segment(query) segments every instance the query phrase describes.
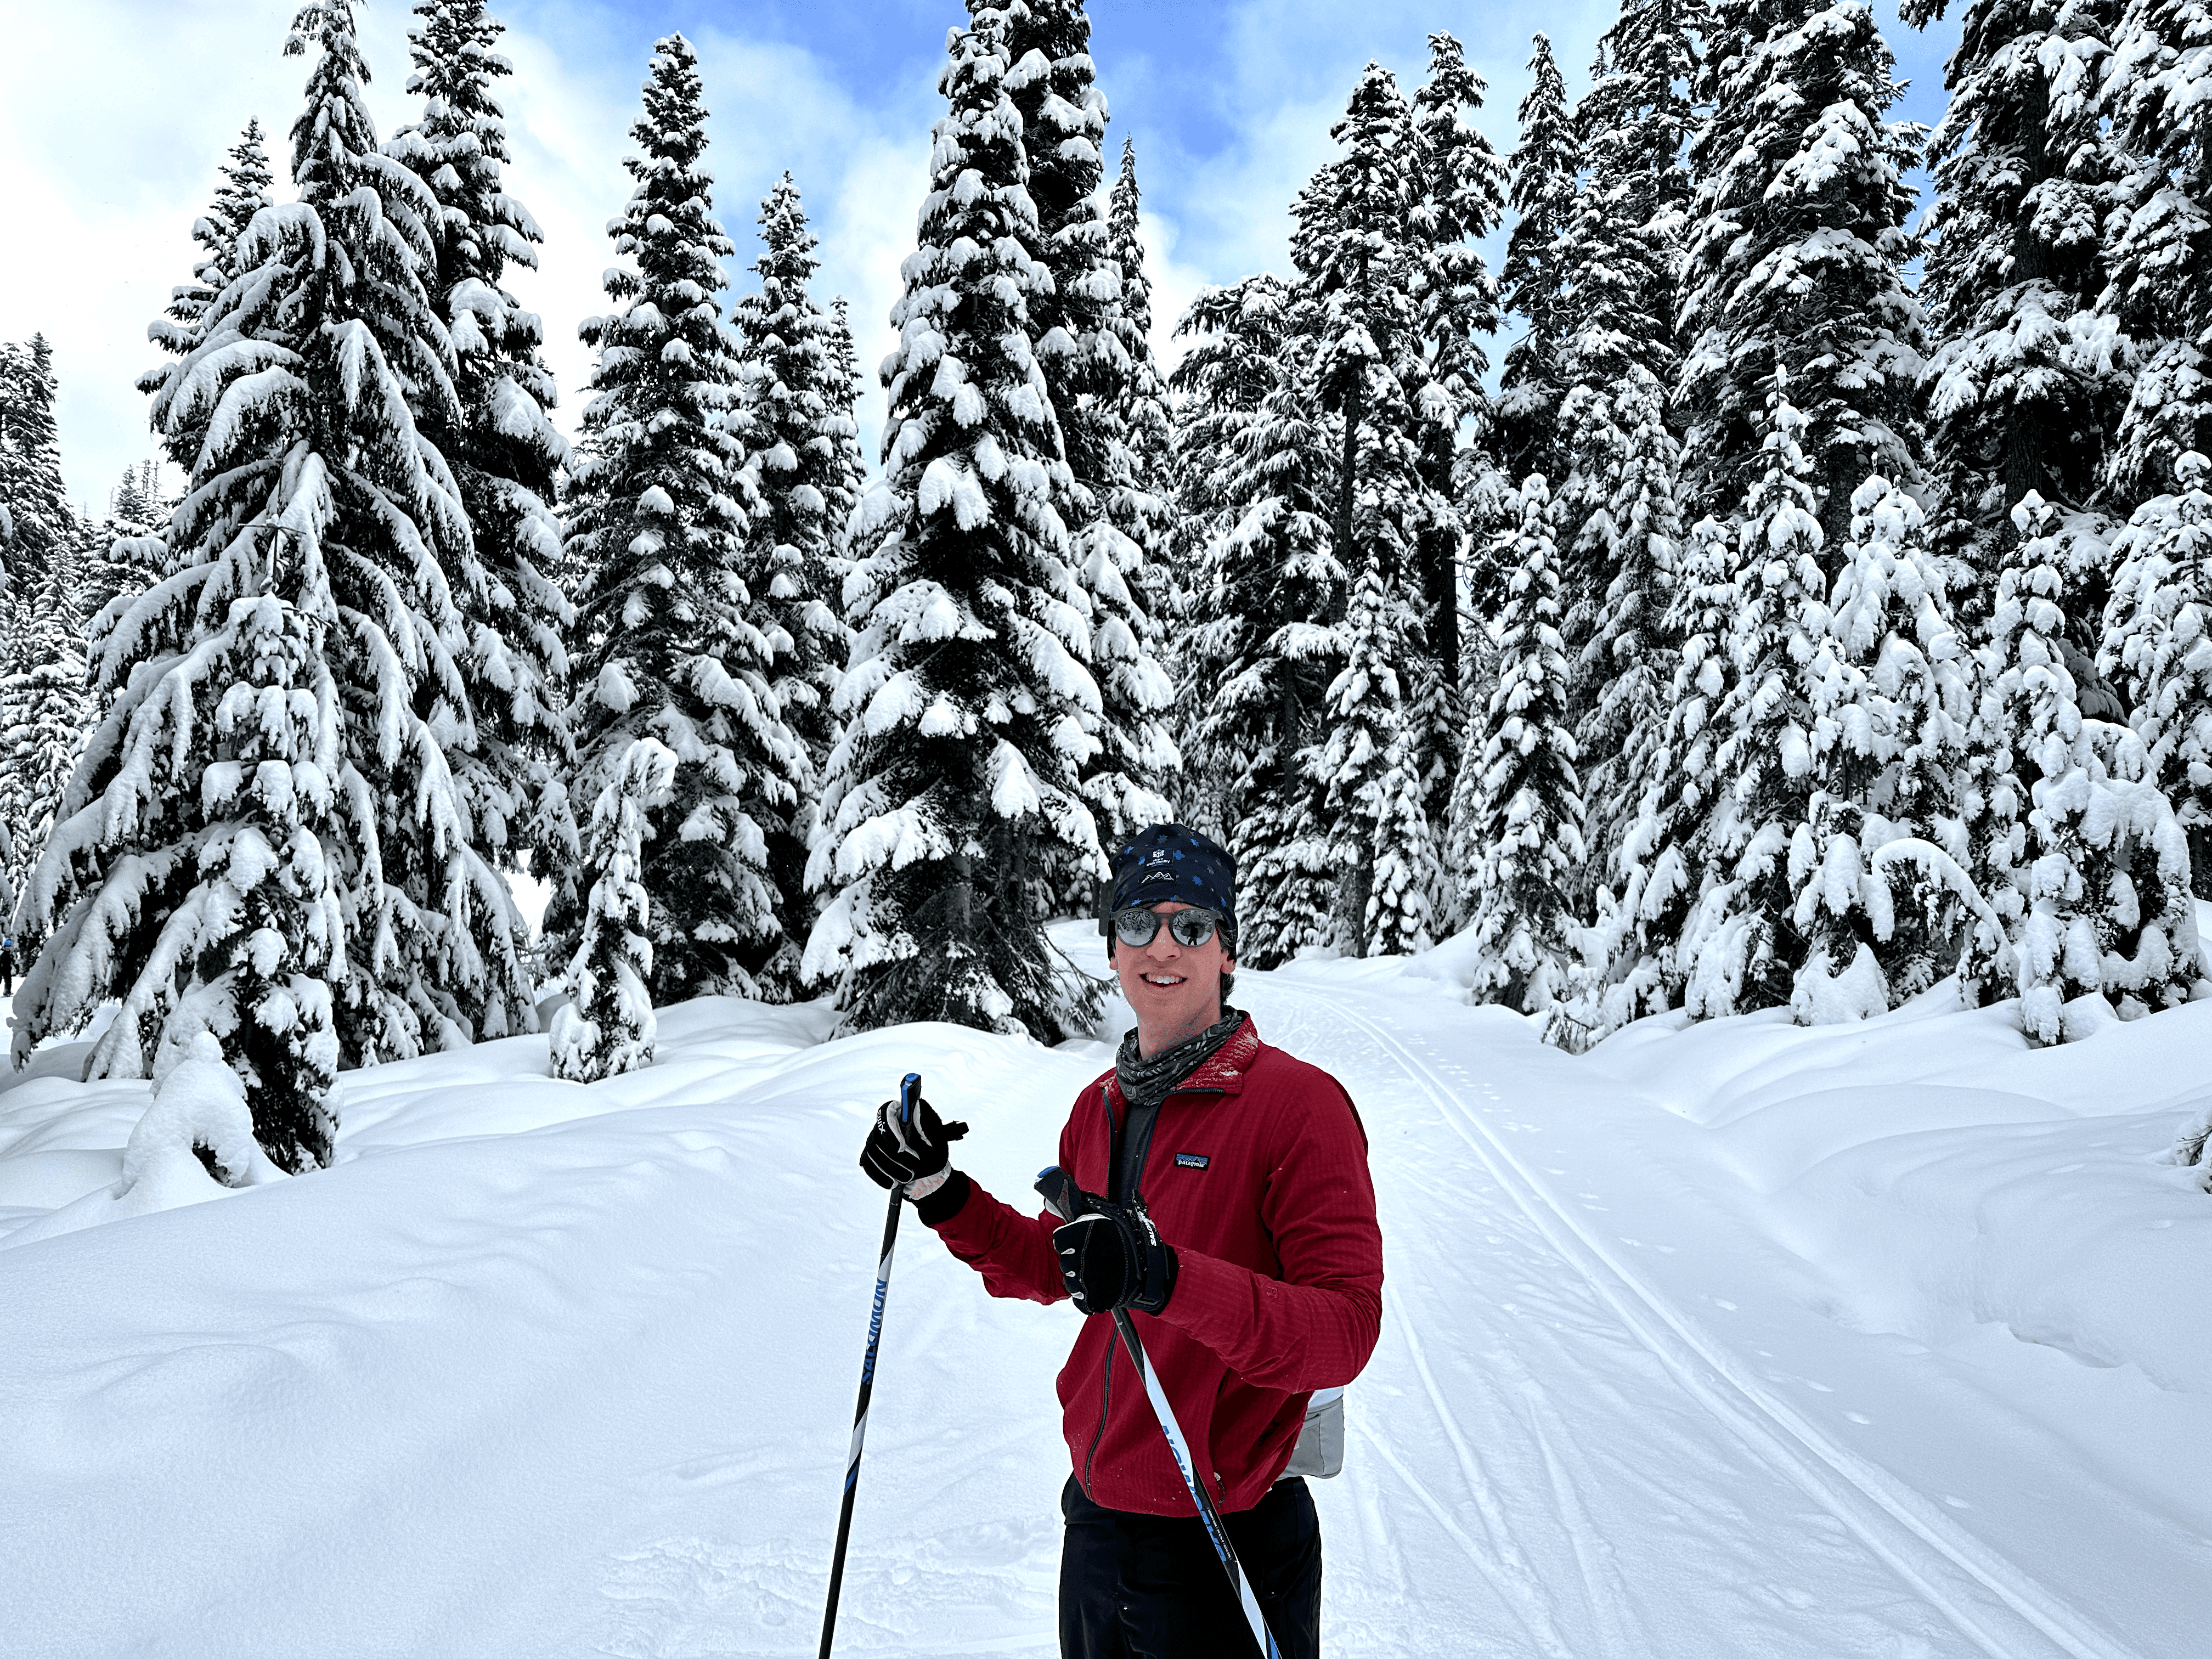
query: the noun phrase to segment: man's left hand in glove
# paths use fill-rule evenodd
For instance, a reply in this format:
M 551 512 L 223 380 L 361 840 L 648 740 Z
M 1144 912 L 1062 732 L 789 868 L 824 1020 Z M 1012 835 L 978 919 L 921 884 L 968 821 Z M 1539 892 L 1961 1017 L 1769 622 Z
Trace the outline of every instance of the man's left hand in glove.
M 1128 1308 L 1156 1316 L 1165 1305 L 1174 1287 L 1177 1267 L 1176 1252 L 1162 1238 L 1141 1202 L 1117 1204 L 1085 1194 L 1083 1213 L 1054 1231 L 1054 1247 L 1065 1285 L 1079 1309 L 1087 1315 Z

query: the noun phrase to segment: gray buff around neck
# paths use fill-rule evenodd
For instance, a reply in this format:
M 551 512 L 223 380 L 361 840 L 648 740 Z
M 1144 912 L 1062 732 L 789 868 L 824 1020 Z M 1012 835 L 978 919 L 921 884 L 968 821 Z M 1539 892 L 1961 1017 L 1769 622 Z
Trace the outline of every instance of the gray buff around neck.
M 1137 1031 L 1133 1029 L 1125 1034 L 1116 1054 L 1116 1078 L 1127 1104 L 1133 1109 L 1155 1107 L 1225 1043 L 1247 1017 L 1242 1011 L 1224 1005 L 1221 1019 L 1194 1036 L 1146 1058 L 1139 1058 Z

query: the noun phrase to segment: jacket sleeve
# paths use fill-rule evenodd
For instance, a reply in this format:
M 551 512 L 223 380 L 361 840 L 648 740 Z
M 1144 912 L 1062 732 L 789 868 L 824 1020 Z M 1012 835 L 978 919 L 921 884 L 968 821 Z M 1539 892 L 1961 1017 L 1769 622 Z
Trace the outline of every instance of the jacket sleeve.
M 1269 1176 L 1262 1200 L 1262 1217 L 1283 1268 L 1280 1280 L 1211 1255 L 1179 1249 L 1176 1288 L 1158 1318 L 1215 1351 L 1239 1378 L 1256 1385 L 1294 1392 L 1349 1384 L 1363 1369 L 1379 1336 L 1382 1276 L 1382 1246 L 1364 1134 L 1349 1100 L 1330 1085 L 1328 1096 L 1301 1115 Z
M 963 1175 L 953 1177 L 964 1187 L 966 1196 L 948 1216 L 922 1215 L 957 1258 L 968 1263 L 981 1275 L 988 1292 L 995 1297 L 1030 1300 L 1048 1304 L 1066 1299 L 1066 1293 L 1052 1246 L 1052 1235 L 1060 1223 L 1048 1211 L 1030 1216 L 1000 1200 Z M 1064 1131 L 1060 1152 L 1064 1165 L 1068 1152 Z

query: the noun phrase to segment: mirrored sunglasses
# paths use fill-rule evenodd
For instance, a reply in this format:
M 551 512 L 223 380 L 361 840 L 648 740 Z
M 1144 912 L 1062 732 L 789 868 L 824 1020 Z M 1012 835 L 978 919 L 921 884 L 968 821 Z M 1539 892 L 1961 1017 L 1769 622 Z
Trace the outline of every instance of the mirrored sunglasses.
M 1197 948 L 1212 939 L 1222 920 L 1218 914 L 1201 908 L 1191 908 L 1164 914 L 1145 908 L 1133 908 L 1117 911 L 1113 917 L 1115 936 L 1122 943 L 1137 949 L 1150 945 L 1164 921 L 1174 940 L 1187 948 Z

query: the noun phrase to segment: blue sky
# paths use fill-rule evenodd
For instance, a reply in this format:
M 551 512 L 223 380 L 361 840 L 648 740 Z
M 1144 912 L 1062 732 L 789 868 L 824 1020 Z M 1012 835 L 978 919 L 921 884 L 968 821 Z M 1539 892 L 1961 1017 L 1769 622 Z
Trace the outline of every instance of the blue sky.
M 597 282 L 610 252 L 602 230 L 629 191 L 620 162 L 653 40 L 681 30 L 701 49 L 720 212 L 749 264 L 757 204 L 781 170 L 794 171 L 823 243 L 823 291 L 849 295 L 868 366 L 887 349 L 898 261 L 912 246 L 946 28 L 965 17 L 958 0 L 495 0 L 518 71 L 506 97 L 517 157 L 509 184 L 548 232 L 543 270 L 514 281 L 520 297 L 544 313 L 570 424 L 587 364 L 574 325 L 603 304 Z M 64 465 L 73 495 L 98 504 L 125 467 L 151 450 L 132 378 L 154 358 L 143 327 L 190 270 L 190 222 L 205 206 L 216 161 L 249 114 L 281 135 L 271 155 L 282 173 L 305 65 L 280 57 L 292 0 L 76 0 L 19 12 L 0 70 L 0 204 L 15 253 L 0 265 L 0 339 L 45 330 L 56 343 Z M 1575 92 L 1618 0 L 1475 4 L 1464 0 L 1098 0 L 1092 48 L 1113 114 L 1109 143 L 1133 136 L 1146 198 L 1148 256 L 1164 331 L 1200 286 L 1285 264 L 1291 196 L 1331 149 L 1327 129 L 1370 58 L 1418 82 L 1431 29 L 1452 30 L 1492 86 L 1482 125 L 1502 152 L 1510 150 L 1531 33 L 1547 29 Z M 357 0 L 381 133 L 409 118 L 403 0 Z M 1942 112 L 1942 64 L 1956 37 L 1955 21 L 1920 35 L 1897 21 L 1893 0 L 1874 1 L 1911 91 L 1897 115 L 1931 122 Z M 862 413 L 872 429 L 881 413 L 872 393 Z

